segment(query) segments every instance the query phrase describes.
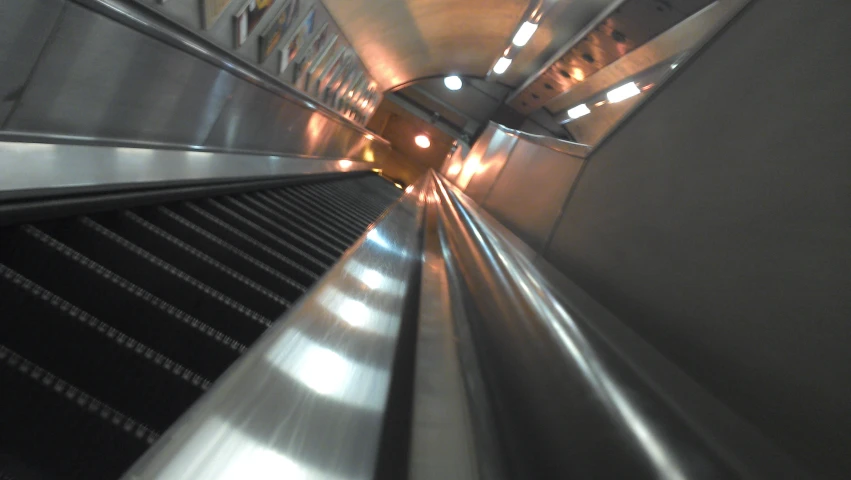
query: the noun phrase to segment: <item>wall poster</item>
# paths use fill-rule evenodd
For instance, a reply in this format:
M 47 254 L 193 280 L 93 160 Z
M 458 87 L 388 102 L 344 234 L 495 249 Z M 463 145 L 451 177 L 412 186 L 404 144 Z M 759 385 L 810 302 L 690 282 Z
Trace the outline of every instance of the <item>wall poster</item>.
M 259 61 L 263 62 L 269 57 L 292 25 L 298 16 L 300 7 L 301 0 L 290 0 L 281 10 L 274 19 L 260 35 L 259 50 Z
M 300 88 L 299 84 L 302 76 L 310 67 L 323 50 L 329 38 L 328 27 L 328 23 L 325 23 L 317 32 L 314 37 L 309 40 L 305 51 L 300 62 L 297 62 L 293 72 L 292 83 Z
M 276 0 L 248 0 L 233 18 L 234 26 L 234 44 L 236 49 L 244 44 L 248 37 L 253 31 L 262 18 L 271 8 Z
M 202 25 L 203 29 L 207 29 L 211 28 L 231 2 L 233 0 L 201 0 L 200 2 L 202 13 Z
M 302 22 L 295 34 L 284 49 L 282 49 L 280 54 L 279 75 L 284 73 L 289 64 L 295 59 L 306 39 L 314 32 L 315 9 L 312 9 Z

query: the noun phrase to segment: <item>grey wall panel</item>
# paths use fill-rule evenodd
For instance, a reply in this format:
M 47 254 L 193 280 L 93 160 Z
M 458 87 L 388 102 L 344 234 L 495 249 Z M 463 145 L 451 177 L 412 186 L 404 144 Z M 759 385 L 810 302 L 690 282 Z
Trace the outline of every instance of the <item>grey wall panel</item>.
M 18 107 L 7 125 L 7 129 L 99 137 L 128 138 L 190 144 L 201 144 L 238 80 L 233 76 L 113 21 L 74 4 L 68 4 L 54 40 L 46 49 Z
M 22 93 L 23 89 L 41 51 L 45 45 L 64 4 L 64 0 L 1 0 L 0 5 L 0 125 L 2 125 Z
M 536 144 L 520 141 L 511 154 L 502 172 L 482 206 L 507 227 L 536 250 L 540 250 L 557 218 L 566 197 L 582 165 L 582 159 L 566 155 Z
M 753 1 L 735 21 L 608 138 L 589 159 L 546 257 L 719 398 L 774 439 L 821 478 L 845 478 L 851 469 L 851 407 L 851 161 L 851 145 L 847 131 L 851 118 L 848 100 L 851 48 L 846 29 L 851 7 L 848 1 Z
M 481 203 L 502 171 L 510 153 L 518 141 L 517 137 L 497 129 L 492 137 L 485 154 L 480 159 L 475 175 L 472 177 L 465 190 L 466 195 L 475 201 Z

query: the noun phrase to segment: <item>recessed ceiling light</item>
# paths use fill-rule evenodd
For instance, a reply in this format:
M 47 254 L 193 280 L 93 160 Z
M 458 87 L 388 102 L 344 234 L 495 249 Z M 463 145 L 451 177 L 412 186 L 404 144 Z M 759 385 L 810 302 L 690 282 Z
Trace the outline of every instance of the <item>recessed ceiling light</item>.
M 496 63 L 493 68 L 494 73 L 501 74 L 505 72 L 511 64 L 512 60 L 504 57 L 501 57 Z
M 630 82 L 612 90 L 607 93 L 607 99 L 612 103 L 616 103 L 624 100 L 639 94 L 641 91 L 634 82 Z
M 421 134 L 416 136 L 414 140 L 415 140 L 416 145 L 423 149 L 428 148 L 429 148 L 431 144 L 430 139 L 425 135 Z
M 530 22 L 524 22 L 518 31 L 513 38 L 512 43 L 517 46 L 525 46 L 538 27 L 538 25 Z
M 450 90 L 456 91 L 462 88 L 463 83 L 460 77 L 455 75 L 445 77 L 444 82 L 445 86 Z
M 586 104 L 581 104 L 572 108 L 567 111 L 568 116 L 572 119 L 576 119 L 586 115 L 590 113 L 590 109 L 588 108 Z

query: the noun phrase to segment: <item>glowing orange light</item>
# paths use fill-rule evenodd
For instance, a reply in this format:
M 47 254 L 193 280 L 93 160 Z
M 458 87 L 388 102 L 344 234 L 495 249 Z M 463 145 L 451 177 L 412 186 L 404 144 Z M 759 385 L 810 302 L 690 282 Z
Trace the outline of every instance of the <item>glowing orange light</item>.
M 425 135 L 421 134 L 416 136 L 414 140 L 415 140 L 416 145 L 420 147 L 421 148 L 429 148 L 431 144 L 430 139 Z

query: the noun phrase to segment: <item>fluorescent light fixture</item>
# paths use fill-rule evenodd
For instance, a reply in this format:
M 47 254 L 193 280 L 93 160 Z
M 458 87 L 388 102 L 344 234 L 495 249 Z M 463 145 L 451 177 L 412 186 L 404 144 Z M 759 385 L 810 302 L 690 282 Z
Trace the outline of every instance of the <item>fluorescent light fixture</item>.
M 572 119 L 576 119 L 586 115 L 590 113 L 590 109 L 588 108 L 586 104 L 581 104 L 572 108 L 567 111 L 568 116 Z
M 421 134 L 416 136 L 414 140 L 415 140 L 416 145 L 420 147 L 421 148 L 429 148 L 431 144 L 430 139 L 425 135 Z
M 511 64 L 512 60 L 504 57 L 501 57 L 496 63 L 493 68 L 494 73 L 501 74 L 505 72 Z
M 630 82 L 626 84 L 616 88 L 610 91 L 606 94 L 608 101 L 612 103 L 616 103 L 624 100 L 639 94 L 641 91 L 634 82 Z
M 524 22 L 514 37 L 512 41 L 513 44 L 521 47 L 526 45 L 529 40 L 535 32 L 539 25 L 529 22 Z
M 449 90 L 456 91 L 462 88 L 463 83 L 460 77 L 455 75 L 445 77 L 444 82 L 445 85 Z

